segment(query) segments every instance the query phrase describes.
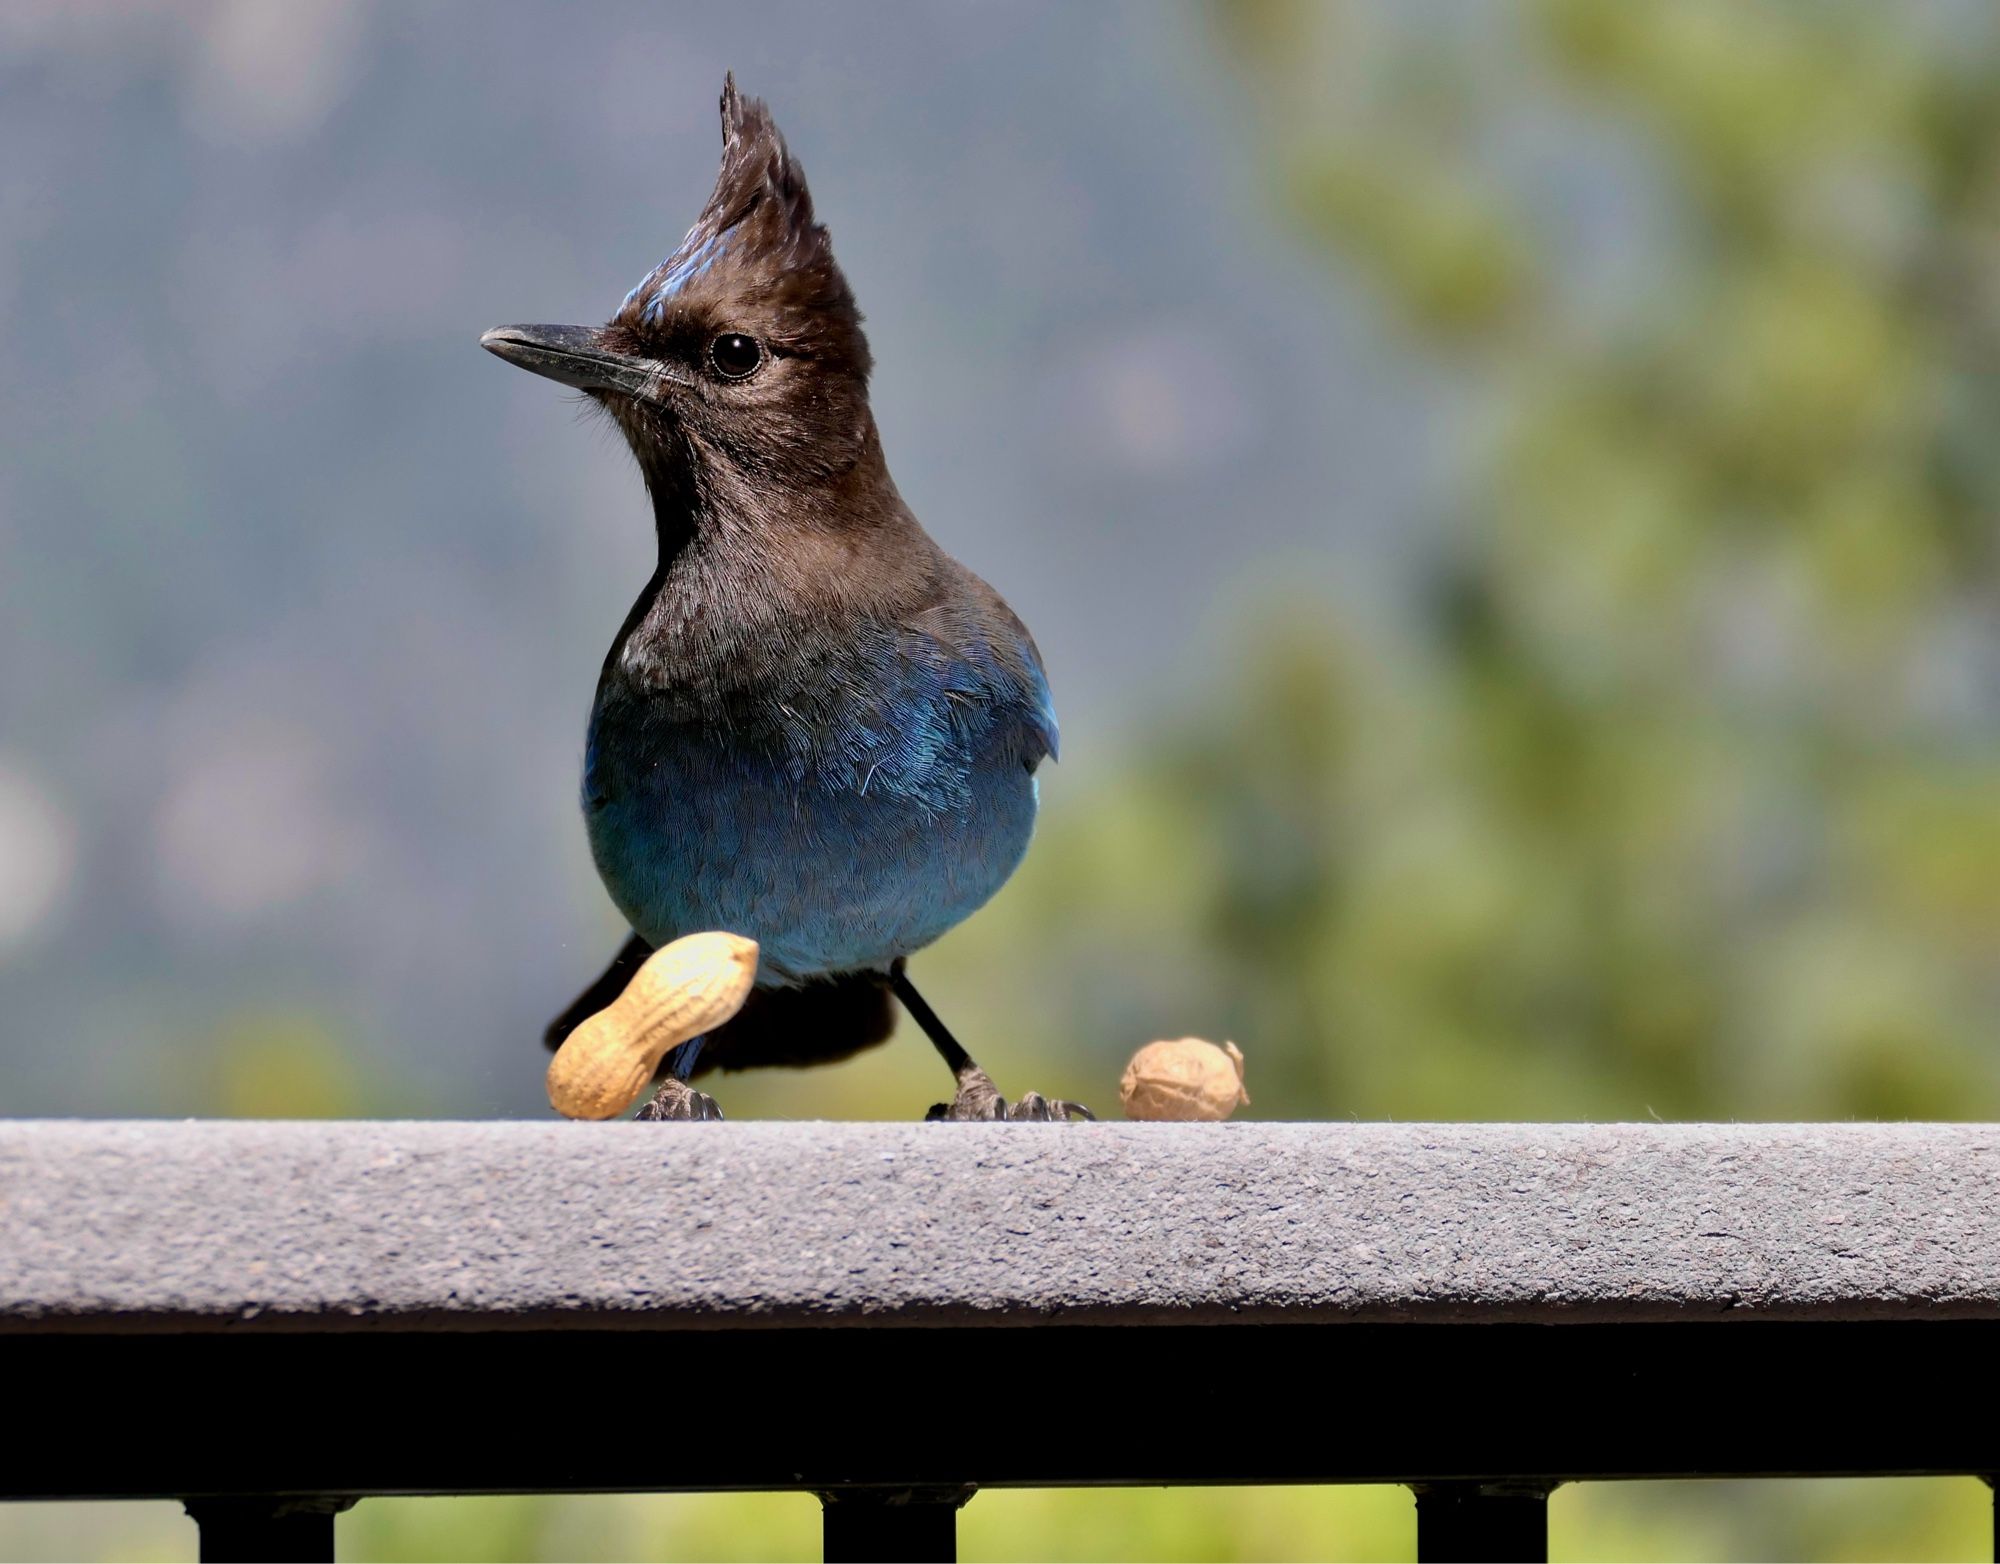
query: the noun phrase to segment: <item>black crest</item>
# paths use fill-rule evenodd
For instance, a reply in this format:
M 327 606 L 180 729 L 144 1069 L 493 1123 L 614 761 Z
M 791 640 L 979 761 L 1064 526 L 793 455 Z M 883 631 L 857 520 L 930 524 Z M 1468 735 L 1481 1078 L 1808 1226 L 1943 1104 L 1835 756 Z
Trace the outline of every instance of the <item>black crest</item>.
M 740 95 L 732 75 L 726 76 L 720 102 L 724 150 L 715 186 L 703 210 L 676 250 L 628 294 L 613 322 L 641 334 L 664 327 L 677 309 L 727 310 L 731 305 L 769 314 L 771 330 L 792 349 L 809 353 L 842 350 L 865 375 L 868 356 L 852 294 L 834 259 L 827 230 L 817 221 L 803 169 L 793 158 L 764 101 Z

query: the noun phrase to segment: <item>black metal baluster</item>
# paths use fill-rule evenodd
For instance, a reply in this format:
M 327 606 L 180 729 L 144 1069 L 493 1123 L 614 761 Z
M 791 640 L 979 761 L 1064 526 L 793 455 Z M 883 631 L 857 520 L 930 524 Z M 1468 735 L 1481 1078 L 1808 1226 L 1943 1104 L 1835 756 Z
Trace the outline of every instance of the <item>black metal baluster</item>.
M 1544 1564 L 1548 1559 L 1547 1500 L 1552 1485 L 1526 1482 L 1486 1482 L 1466 1481 L 1413 1484 L 1418 1524 L 1418 1560 L 1423 1564 Z
M 356 1503 L 354 1499 L 266 1495 L 213 1497 L 184 1500 L 184 1507 L 199 1528 L 201 1564 L 249 1564 L 253 1561 L 267 1561 L 271 1564 L 332 1564 L 335 1558 L 335 1515 Z
M 887 1564 L 951 1564 L 956 1558 L 956 1514 L 976 1490 L 966 1486 L 942 1488 L 842 1488 L 822 1492 L 824 1537 L 823 1554 L 826 1564 L 863 1564 L 866 1560 Z

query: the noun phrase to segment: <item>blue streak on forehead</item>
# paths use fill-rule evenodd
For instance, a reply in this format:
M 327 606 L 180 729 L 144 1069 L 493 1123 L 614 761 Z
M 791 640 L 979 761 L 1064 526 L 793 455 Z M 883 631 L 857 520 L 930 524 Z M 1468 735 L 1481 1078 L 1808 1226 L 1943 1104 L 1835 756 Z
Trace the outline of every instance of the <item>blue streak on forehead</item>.
M 628 293 L 621 308 L 629 307 L 634 300 L 646 295 L 643 317 L 648 323 L 657 323 L 668 301 L 694 280 L 708 271 L 727 250 L 726 232 L 710 237 L 684 255 L 677 252 Z

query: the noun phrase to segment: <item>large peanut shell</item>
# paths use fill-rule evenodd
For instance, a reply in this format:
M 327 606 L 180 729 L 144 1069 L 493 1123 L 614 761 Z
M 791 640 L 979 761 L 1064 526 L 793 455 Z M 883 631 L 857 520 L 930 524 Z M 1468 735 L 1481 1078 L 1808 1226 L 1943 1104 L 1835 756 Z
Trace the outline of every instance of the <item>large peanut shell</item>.
M 575 1119 L 610 1119 L 626 1111 L 647 1088 L 667 1050 L 718 1027 L 739 1011 L 754 981 L 759 950 L 755 941 L 725 932 L 704 932 L 680 938 L 659 949 L 640 967 L 617 1000 L 576 1027 L 550 1062 L 546 1081 L 549 1100 L 558 1112 Z

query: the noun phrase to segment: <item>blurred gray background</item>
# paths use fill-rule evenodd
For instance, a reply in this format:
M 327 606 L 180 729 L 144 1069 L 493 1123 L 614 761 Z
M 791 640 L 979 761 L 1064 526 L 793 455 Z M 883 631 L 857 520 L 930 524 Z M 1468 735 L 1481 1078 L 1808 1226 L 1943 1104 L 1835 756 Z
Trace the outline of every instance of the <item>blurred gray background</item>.
M 255 1111 L 261 1038 L 289 1037 L 266 1073 L 375 1058 L 398 1082 L 364 1103 L 377 1112 L 542 1112 L 533 1036 L 615 944 L 574 805 L 583 723 L 601 654 L 650 567 L 650 517 L 624 449 L 552 390 L 481 355 L 478 332 L 500 322 L 601 320 L 686 228 L 705 197 L 720 148 L 714 103 L 725 67 L 775 107 L 863 306 L 877 353 L 876 406 L 898 483 L 935 536 L 1005 592 L 1041 639 L 1064 718 L 1064 763 L 1044 788 L 1051 815 L 1131 725 L 1207 670 L 1221 601 L 1246 577 L 1339 578 L 1365 603 L 1424 478 L 1421 372 L 1385 353 L 1274 226 L 1240 102 L 1193 13 L 1151 6 L 250 4 L 0 7 L 0 865 L 0 1106 L 13 1113 Z

